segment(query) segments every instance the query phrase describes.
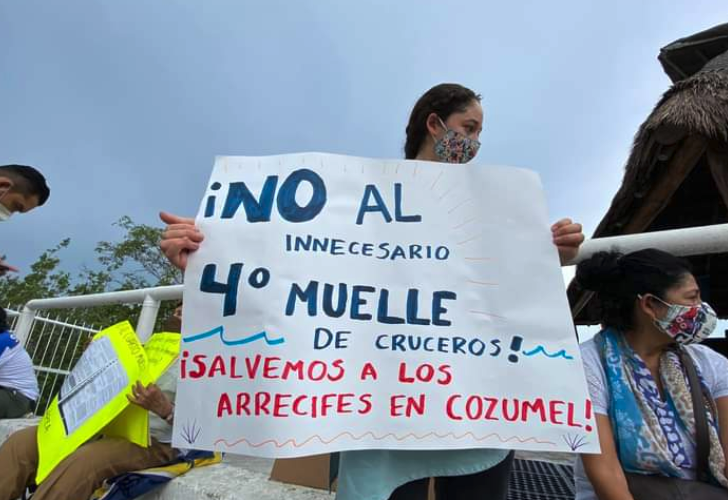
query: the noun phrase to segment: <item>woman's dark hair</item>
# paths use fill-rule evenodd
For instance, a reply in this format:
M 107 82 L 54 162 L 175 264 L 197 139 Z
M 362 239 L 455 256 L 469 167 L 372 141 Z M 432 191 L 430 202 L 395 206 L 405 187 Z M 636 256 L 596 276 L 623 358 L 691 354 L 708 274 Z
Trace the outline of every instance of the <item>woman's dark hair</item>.
M 9 326 L 7 318 L 7 314 L 5 310 L 1 307 L 0 308 L 0 332 L 4 332 L 9 330 Z
M 690 264 L 686 261 L 671 254 L 657 249 L 646 249 L 624 255 L 618 252 L 598 252 L 578 265 L 576 271 L 576 280 L 584 289 L 594 291 L 601 304 L 601 322 L 604 326 L 624 330 L 634 327 L 634 314 L 635 300 L 638 295 L 651 294 L 663 299 L 669 289 L 681 283 L 692 271 Z
M 452 113 L 464 111 L 474 101 L 480 102 L 481 96 L 473 91 L 459 84 L 445 83 L 432 87 L 419 98 L 412 110 L 406 130 L 406 139 L 404 150 L 406 159 L 414 159 L 417 155 L 427 134 L 427 127 L 426 122 L 429 115 L 435 112 L 444 122 Z

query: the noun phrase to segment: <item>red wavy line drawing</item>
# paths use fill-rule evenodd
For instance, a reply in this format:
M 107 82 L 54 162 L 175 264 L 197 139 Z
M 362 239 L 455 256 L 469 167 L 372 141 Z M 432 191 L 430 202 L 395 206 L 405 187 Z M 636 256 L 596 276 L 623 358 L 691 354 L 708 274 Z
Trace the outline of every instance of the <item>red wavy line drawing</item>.
M 512 436 L 505 439 L 495 432 L 479 437 L 472 432 L 468 432 L 459 436 L 452 432 L 445 434 L 440 434 L 434 431 L 420 436 L 413 433 L 409 433 L 403 436 L 398 436 L 393 433 L 388 433 L 381 436 L 377 436 L 371 431 L 366 432 L 360 436 L 356 436 L 350 432 L 345 431 L 328 440 L 317 434 L 310 437 L 299 443 L 294 439 L 290 439 L 280 443 L 276 440 L 268 440 L 258 443 L 253 443 L 244 437 L 231 443 L 221 437 L 214 442 L 215 446 L 222 444 L 229 448 L 236 446 L 241 443 L 246 443 L 253 448 L 258 448 L 272 443 L 277 448 L 282 448 L 289 445 L 295 448 L 303 447 L 311 441 L 316 439 L 323 444 L 327 445 L 345 436 L 347 436 L 356 441 L 362 440 L 364 437 L 369 436 L 375 440 L 380 441 L 391 437 L 398 441 L 403 441 L 412 438 L 419 440 L 423 440 L 429 437 L 434 436 L 440 439 L 451 437 L 458 440 L 468 436 L 477 441 L 484 441 L 493 437 L 497 438 L 501 443 L 505 443 L 516 440 L 522 444 L 529 442 L 533 442 L 539 444 L 547 444 L 552 446 L 556 446 L 555 442 L 539 440 L 534 437 L 524 438 L 517 436 Z

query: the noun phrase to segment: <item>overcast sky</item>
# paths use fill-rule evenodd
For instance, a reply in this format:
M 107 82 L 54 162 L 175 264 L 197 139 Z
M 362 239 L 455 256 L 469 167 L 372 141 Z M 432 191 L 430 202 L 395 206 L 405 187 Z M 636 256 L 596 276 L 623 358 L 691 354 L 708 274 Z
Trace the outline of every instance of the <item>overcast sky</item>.
M 142 223 L 156 224 L 159 209 L 190 215 L 195 213 L 216 154 L 261 155 L 301 151 L 322 151 L 373 157 L 401 157 L 407 116 L 415 100 L 428 88 L 440 82 L 459 82 L 482 94 L 486 118 L 479 161 L 528 167 L 539 171 L 545 184 L 553 221 L 566 215 L 583 222 L 589 235 L 605 212 L 619 185 L 634 133 L 670 83 L 656 59 L 660 47 L 679 38 L 728 20 L 726 0 L 509 2 L 441 0 L 300 0 L 222 1 L 0 0 L 0 163 L 32 164 L 45 172 L 53 193 L 46 207 L 3 223 L 0 252 L 25 271 L 43 250 L 70 236 L 73 242 L 62 263 L 70 272 L 92 262 L 95 242 L 120 236 L 111 223 L 125 214 Z

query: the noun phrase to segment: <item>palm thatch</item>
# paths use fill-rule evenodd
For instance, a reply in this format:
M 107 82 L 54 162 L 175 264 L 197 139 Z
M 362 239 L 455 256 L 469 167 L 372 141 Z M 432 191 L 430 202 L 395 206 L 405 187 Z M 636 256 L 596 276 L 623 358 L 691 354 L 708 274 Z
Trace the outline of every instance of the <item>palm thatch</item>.
M 678 82 L 666 92 L 638 131 L 626 168 L 622 186 L 616 195 L 607 214 L 600 223 L 594 235 L 600 237 L 619 234 L 640 202 L 658 179 L 668 163 L 687 136 L 698 136 L 713 142 L 728 144 L 728 51 L 715 60 L 718 69 L 700 72 L 685 80 Z
M 688 75 L 675 83 L 662 97 L 636 134 L 632 150 L 627 162 L 623 182 L 608 211 L 594 233 L 593 238 L 728 222 L 728 24 L 677 41 L 664 49 L 660 58 L 671 77 Z M 706 293 L 722 317 L 728 317 L 728 253 L 691 258 Z M 600 304 L 573 282 L 569 288 L 569 296 L 577 323 L 588 324 L 598 322 Z M 705 60 L 705 39 L 713 52 L 722 47 L 723 51 L 705 63 L 688 57 L 688 48 Z M 669 47 L 677 47 L 679 57 L 670 58 Z

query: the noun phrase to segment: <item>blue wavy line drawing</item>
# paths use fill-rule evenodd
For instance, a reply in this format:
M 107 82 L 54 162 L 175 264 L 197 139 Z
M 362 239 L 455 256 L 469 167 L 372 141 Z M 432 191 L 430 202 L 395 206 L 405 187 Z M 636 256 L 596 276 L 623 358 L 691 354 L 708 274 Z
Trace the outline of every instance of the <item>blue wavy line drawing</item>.
M 272 339 L 270 339 L 265 331 L 260 332 L 240 339 L 232 340 L 228 340 L 225 338 L 224 327 L 220 326 L 209 331 L 183 338 L 183 342 L 188 343 L 195 342 L 219 335 L 221 341 L 224 345 L 231 346 L 238 346 L 248 344 L 259 340 L 263 340 L 270 346 L 282 344 L 286 341 L 283 337 Z
M 553 359 L 561 357 L 567 360 L 574 360 L 573 356 L 566 354 L 566 350 L 562 349 L 557 352 L 552 354 L 546 351 L 543 346 L 540 345 L 535 348 L 529 351 L 525 351 L 522 353 L 526 356 L 533 356 L 539 353 L 541 353 L 548 357 Z

